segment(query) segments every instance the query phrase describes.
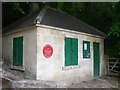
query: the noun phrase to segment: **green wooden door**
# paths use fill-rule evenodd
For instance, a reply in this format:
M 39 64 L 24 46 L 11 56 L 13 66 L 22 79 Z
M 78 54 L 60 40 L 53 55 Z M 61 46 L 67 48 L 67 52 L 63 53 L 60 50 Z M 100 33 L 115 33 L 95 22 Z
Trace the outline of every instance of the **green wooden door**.
M 70 57 L 72 57 L 71 54 L 71 47 L 72 49 L 71 44 L 71 38 L 65 38 L 65 66 L 67 66 L 71 65 L 72 58 Z
M 18 38 L 13 38 L 13 65 L 16 66 L 23 66 L 23 37 L 16 37 Z
M 76 39 L 72 38 L 72 45 L 70 46 L 72 46 L 71 50 L 72 50 L 71 54 L 72 58 L 72 63 L 71 61 L 72 65 L 78 65 L 78 39 Z
M 94 42 L 93 45 L 93 51 L 94 55 L 93 53 L 94 57 L 94 77 L 95 77 L 99 76 L 100 68 L 99 61 L 100 57 L 99 59 L 100 55 L 99 57 L 99 43 Z
M 78 39 L 72 38 L 65 38 L 65 66 L 76 65 L 78 65 Z

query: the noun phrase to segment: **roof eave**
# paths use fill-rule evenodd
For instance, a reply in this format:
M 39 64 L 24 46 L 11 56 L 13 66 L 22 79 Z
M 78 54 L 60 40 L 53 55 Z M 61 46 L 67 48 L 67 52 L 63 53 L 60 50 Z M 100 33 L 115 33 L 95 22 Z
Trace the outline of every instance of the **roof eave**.
M 87 35 L 93 37 L 101 38 L 105 39 L 107 37 L 105 36 L 101 36 L 87 33 L 81 32 L 76 31 L 62 28 L 51 26 L 39 24 L 36 24 L 37 27 L 42 27 L 51 29 L 56 30 L 67 32 L 75 33 L 78 34 Z
M 30 24 L 32 25 L 27 25 L 27 26 L 15 29 L 12 31 L 7 32 L 3 33 L 2 31 L 2 36 L 4 36 L 14 33 L 22 31 L 24 31 L 26 28 L 35 26 L 36 28 L 36 24 Z

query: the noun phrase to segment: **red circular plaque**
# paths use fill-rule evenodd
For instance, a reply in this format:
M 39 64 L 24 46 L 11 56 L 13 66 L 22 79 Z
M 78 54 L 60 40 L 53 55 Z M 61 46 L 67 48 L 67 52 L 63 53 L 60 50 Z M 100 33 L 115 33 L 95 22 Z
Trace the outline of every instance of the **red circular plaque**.
M 47 58 L 51 57 L 53 53 L 53 49 L 51 45 L 48 44 L 44 46 L 43 51 L 44 56 Z

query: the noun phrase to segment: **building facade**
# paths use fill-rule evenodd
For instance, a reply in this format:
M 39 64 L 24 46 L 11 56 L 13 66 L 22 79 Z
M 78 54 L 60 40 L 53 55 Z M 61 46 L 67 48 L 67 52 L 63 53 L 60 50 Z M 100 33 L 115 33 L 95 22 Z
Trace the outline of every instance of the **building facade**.
M 105 70 L 104 49 L 104 38 L 107 36 L 101 32 L 100 31 L 69 15 L 63 12 L 54 9 L 49 7 L 45 7 L 40 11 L 36 11 L 15 23 L 11 25 L 4 29 L 3 34 L 3 52 L 2 54 L 5 60 L 5 63 L 9 64 L 11 68 L 22 70 L 35 79 L 40 80 L 59 81 L 63 81 L 69 84 L 73 82 L 79 82 L 84 80 L 88 80 L 98 76 L 101 76 L 106 74 Z

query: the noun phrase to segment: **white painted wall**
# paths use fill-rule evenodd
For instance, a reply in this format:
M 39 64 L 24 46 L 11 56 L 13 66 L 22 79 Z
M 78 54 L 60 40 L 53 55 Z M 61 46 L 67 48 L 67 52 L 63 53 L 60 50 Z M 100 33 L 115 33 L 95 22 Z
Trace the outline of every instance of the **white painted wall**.
M 104 69 L 105 68 L 103 59 L 104 57 L 104 42 L 102 38 L 100 38 L 88 35 L 84 35 L 80 33 L 74 32 L 65 31 L 61 31 L 58 29 L 52 29 L 39 26 L 36 27 L 32 27 L 24 28 L 22 31 L 10 34 L 3 37 L 3 44 L 2 42 L 3 48 L 3 53 L 4 57 L 7 62 L 10 61 L 12 66 L 13 54 L 13 38 L 16 37 L 23 36 L 24 40 L 23 41 L 23 65 L 26 69 L 26 71 L 28 74 L 28 75 L 32 74 L 30 75 L 37 78 L 35 79 L 42 80 L 59 81 L 63 81 L 69 84 L 73 83 L 71 82 L 77 83 L 81 81 L 86 80 L 93 78 L 93 42 L 99 42 L 100 46 L 100 75 L 104 75 L 105 74 Z M 78 39 L 78 65 L 74 66 L 65 66 L 65 57 L 64 53 L 65 40 L 64 42 L 65 37 L 76 38 Z M 90 41 L 90 47 L 91 55 L 90 59 L 83 59 L 83 44 L 82 42 L 83 40 L 88 41 Z M 52 57 L 48 58 L 45 58 L 43 54 L 43 47 L 47 44 L 48 44 L 52 45 L 53 49 L 53 53 Z
M 3 41 L 2 46 L 3 44 L 2 51 L 3 49 L 3 54 L 5 61 L 6 62 L 7 62 L 11 65 L 12 65 L 13 59 L 13 38 L 21 36 L 23 36 L 23 66 L 26 70 L 27 73 L 35 78 L 36 76 L 35 77 L 36 73 L 36 67 L 37 63 L 36 58 L 37 60 L 36 50 L 37 36 L 36 38 L 37 33 L 36 31 L 36 27 L 26 27 L 28 28 L 23 28 L 22 31 L 16 32 L 6 35 L 4 35 L 2 39 Z
M 93 42 L 99 42 L 100 46 L 100 75 L 103 75 L 104 73 L 104 64 L 103 60 L 104 54 L 104 42 L 102 38 L 98 38 L 90 36 L 79 34 L 62 31 L 52 29 L 44 27 L 38 26 L 37 29 L 37 79 L 43 80 L 60 81 L 64 81 L 68 83 L 69 85 L 71 82 L 75 82 L 77 83 L 81 81 L 86 80 L 93 78 Z M 64 49 L 65 43 L 64 39 L 65 37 L 76 38 L 78 39 L 78 64 L 80 65 L 74 66 L 68 66 L 66 68 L 64 63 L 65 61 Z M 83 59 L 83 44 L 82 42 L 83 40 L 88 41 L 90 41 L 90 47 L 91 55 L 90 59 Z M 48 58 L 45 58 L 43 54 L 43 47 L 47 44 L 48 44 L 52 45 L 53 49 L 53 53 L 52 57 Z M 73 69 L 70 69 L 71 68 Z

